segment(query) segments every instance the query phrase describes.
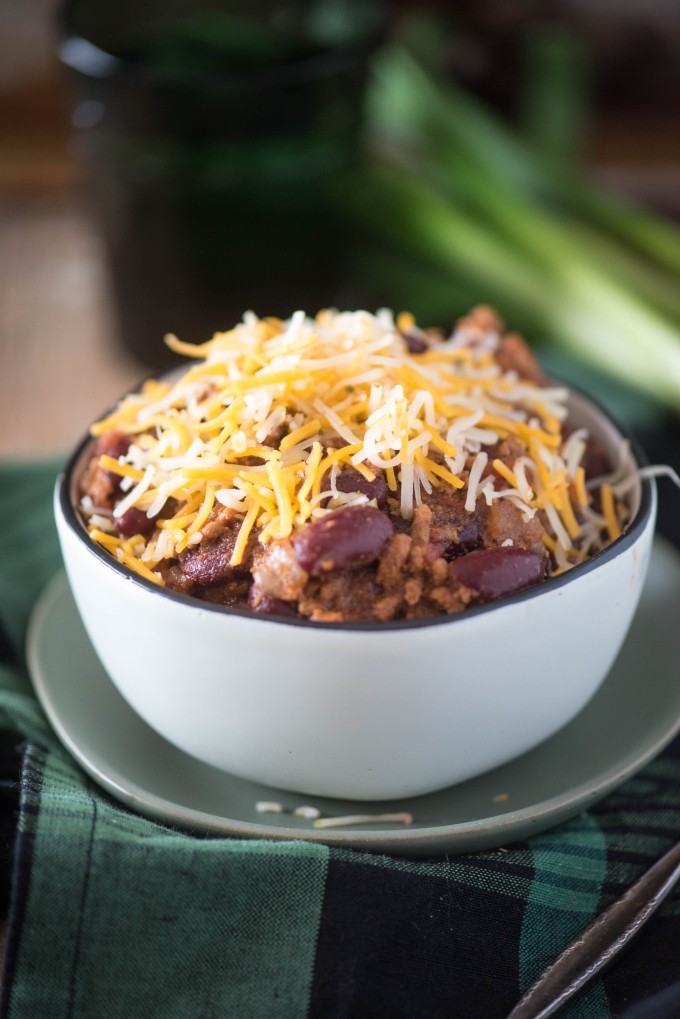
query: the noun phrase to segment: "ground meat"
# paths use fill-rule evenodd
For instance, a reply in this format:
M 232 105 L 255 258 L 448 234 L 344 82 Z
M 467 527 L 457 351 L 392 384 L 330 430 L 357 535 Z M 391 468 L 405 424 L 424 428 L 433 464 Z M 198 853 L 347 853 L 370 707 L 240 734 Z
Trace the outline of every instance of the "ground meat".
M 488 451 L 489 459 L 489 465 L 484 475 L 491 474 L 504 481 L 491 465 L 494 459 L 499 459 L 512 470 L 516 461 L 521 457 L 527 455 L 527 449 L 524 443 L 514 435 L 510 435 L 502 440 L 495 447 L 490 447 Z
M 201 596 L 201 589 L 183 573 L 177 560 L 171 560 L 163 559 L 154 568 L 155 572 L 159 574 L 164 584 L 168 589 L 177 591 L 181 593 Z
M 496 311 L 491 306 L 479 305 L 471 310 L 468 314 L 458 320 L 457 327 L 472 335 L 474 343 L 474 334 L 484 335 L 489 333 L 494 334 L 500 334 L 503 328 L 503 323 Z
M 121 476 L 101 466 L 99 458 L 104 455 L 117 459 L 126 453 L 130 445 L 130 437 L 116 431 L 111 431 L 100 437 L 97 441 L 94 453 L 89 462 L 81 480 L 81 490 L 82 494 L 92 499 L 93 504 L 100 509 L 109 510 L 113 508 L 115 498 L 120 490 Z
M 235 535 L 225 534 L 213 540 L 201 542 L 187 552 L 181 554 L 179 562 L 180 568 L 185 577 L 192 582 L 203 587 L 213 587 L 230 581 L 234 575 L 234 568 L 229 564 L 234 551 L 236 540 Z M 237 574 L 243 573 L 243 567 L 237 567 Z
M 539 385 L 545 385 L 545 378 L 539 364 L 526 342 L 519 334 L 509 333 L 502 337 L 499 348 L 496 354 L 496 360 L 504 371 L 515 371 L 519 376 Z
M 161 571 L 166 586 L 222 604 L 247 604 L 250 575 L 255 553 L 259 546 L 255 535 L 251 535 L 241 563 L 233 568 L 230 563 L 241 524 L 241 517 L 232 510 L 219 506 L 212 513 L 202 530 L 202 539 L 198 545 L 191 546 L 181 553 L 175 565 L 162 567 Z
M 462 611 L 469 605 L 473 598 L 473 592 L 469 589 L 462 585 L 452 586 L 441 585 L 432 589 L 429 594 L 429 600 L 434 609 L 450 614 Z
M 411 550 L 412 538 L 404 533 L 395 535 L 388 544 L 379 562 L 376 575 L 377 582 L 383 588 L 393 588 L 398 586 L 403 576 L 403 572 Z
M 201 595 L 202 600 L 211 603 L 224 605 L 228 607 L 245 609 L 249 607 L 249 599 L 250 579 L 246 577 L 234 577 L 230 583 L 213 588 L 206 588 Z
M 250 597 L 259 600 L 266 597 L 289 602 L 298 600 L 301 596 L 308 579 L 308 575 L 297 562 L 292 543 L 285 538 L 271 543 L 268 549 L 260 553 L 252 569 L 253 583 L 254 589 Z
M 374 567 L 365 567 L 358 570 L 337 574 L 327 578 L 311 578 L 298 605 L 298 610 L 302 616 L 318 621 L 360 621 L 374 618 L 373 608 L 382 593 L 375 577 Z
M 543 555 L 548 556 L 541 538 L 545 535 L 545 528 L 537 515 L 526 521 L 521 511 L 516 505 L 506 500 L 498 500 L 489 507 L 483 542 L 484 547 L 495 547 L 510 542 L 513 546 L 539 552 Z
M 480 543 L 487 511 L 485 504 L 479 504 L 471 514 L 465 508 L 465 495 L 447 485 L 440 485 L 424 496 L 431 514 L 428 545 L 424 556 L 431 561 L 439 557 L 449 560 L 476 548 Z
M 504 372 L 513 371 L 519 376 L 539 385 L 545 385 L 545 378 L 538 362 L 524 338 L 517 333 L 512 332 L 504 334 L 504 324 L 493 308 L 483 305 L 475 308 L 467 315 L 458 321 L 457 328 L 465 331 L 468 345 L 483 347 L 488 336 L 500 337 L 499 345 L 495 352 L 495 360 Z
M 210 541 L 228 534 L 233 534 L 235 529 L 237 534 L 239 525 L 240 527 L 241 516 L 231 509 L 218 504 L 211 512 L 206 522 L 201 529 L 202 541 Z

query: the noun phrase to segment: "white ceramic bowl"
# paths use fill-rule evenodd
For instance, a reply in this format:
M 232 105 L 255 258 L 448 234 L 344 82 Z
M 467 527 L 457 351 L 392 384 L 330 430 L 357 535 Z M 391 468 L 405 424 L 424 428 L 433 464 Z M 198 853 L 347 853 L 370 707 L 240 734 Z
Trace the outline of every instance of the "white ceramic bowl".
M 653 481 L 643 480 L 634 496 L 634 516 L 626 532 L 589 562 L 533 588 L 457 615 L 410 623 L 330 624 L 274 619 L 212 605 L 160 588 L 132 573 L 91 541 L 74 510 L 75 481 L 90 450 L 86 438 L 74 453 L 56 486 L 56 519 L 68 577 L 86 629 L 106 671 L 129 703 L 148 724 L 186 752 L 229 772 L 276 787 L 318 795 L 363 800 L 397 799 L 433 791 L 472 777 L 520 755 L 560 729 L 584 707 L 604 679 L 621 646 L 638 603 L 648 565 L 655 521 L 656 495 Z M 582 396 L 571 394 L 571 421 L 586 425 L 616 460 L 622 434 L 602 412 Z

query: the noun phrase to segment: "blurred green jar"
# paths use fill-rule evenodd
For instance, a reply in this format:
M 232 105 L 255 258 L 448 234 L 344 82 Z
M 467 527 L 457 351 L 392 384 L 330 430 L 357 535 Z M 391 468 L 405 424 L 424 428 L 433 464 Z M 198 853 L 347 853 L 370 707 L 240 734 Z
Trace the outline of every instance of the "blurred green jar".
M 362 98 L 370 57 L 385 35 L 386 15 L 381 0 L 326 0 L 282 3 L 235 0 L 206 2 L 186 0 L 72 0 L 63 10 L 61 56 L 72 83 L 72 119 L 78 151 L 86 166 L 109 257 L 115 305 L 123 344 L 148 365 L 161 368 L 167 361 L 161 337 L 169 331 L 195 343 L 236 322 L 247 308 L 261 315 L 287 315 L 298 308 L 313 309 L 346 301 L 352 241 L 345 226 L 341 198 L 359 154 Z

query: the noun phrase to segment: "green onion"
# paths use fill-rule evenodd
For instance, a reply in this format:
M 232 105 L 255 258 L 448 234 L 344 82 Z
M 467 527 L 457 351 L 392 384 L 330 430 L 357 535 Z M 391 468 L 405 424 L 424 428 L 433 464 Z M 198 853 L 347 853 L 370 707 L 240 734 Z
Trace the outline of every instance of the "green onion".
M 671 226 L 600 191 L 552 152 L 543 153 L 500 124 L 484 107 L 437 71 L 431 34 L 421 33 L 416 37 L 418 55 L 393 42 L 377 60 L 369 105 L 369 137 L 372 157 L 352 201 L 370 240 L 365 266 L 388 279 L 390 264 L 376 255 L 381 242 L 389 242 L 395 274 L 406 288 L 401 306 L 420 289 L 439 307 L 445 299 L 447 278 L 458 299 L 464 290 L 487 297 L 513 325 L 536 330 L 578 356 L 680 412 L 680 236 Z

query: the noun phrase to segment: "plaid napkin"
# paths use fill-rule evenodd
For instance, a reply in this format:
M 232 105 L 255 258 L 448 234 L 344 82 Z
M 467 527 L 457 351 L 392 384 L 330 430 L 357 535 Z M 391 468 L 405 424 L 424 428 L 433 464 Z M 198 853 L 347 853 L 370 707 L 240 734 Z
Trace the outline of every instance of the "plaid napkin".
M 294 1019 L 298 1017 L 383 1019 L 503 1019 L 523 991 L 562 948 L 680 836 L 680 741 L 592 810 L 525 843 L 468 855 L 415 860 L 301 843 L 197 837 L 136 816 L 93 784 L 57 742 L 34 698 L 23 659 L 24 632 L 34 599 L 60 563 L 50 511 L 55 465 L 8 465 L 0 469 L 0 643 L 0 800 L 4 893 L 10 901 L 1 1015 L 5 1019 L 218 1019 Z M 679 993 L 670 986 L 680 980 L 680 893 L 670 897 L 622 956 L 562 1014 L 573 1019 L 680 1015 Z

